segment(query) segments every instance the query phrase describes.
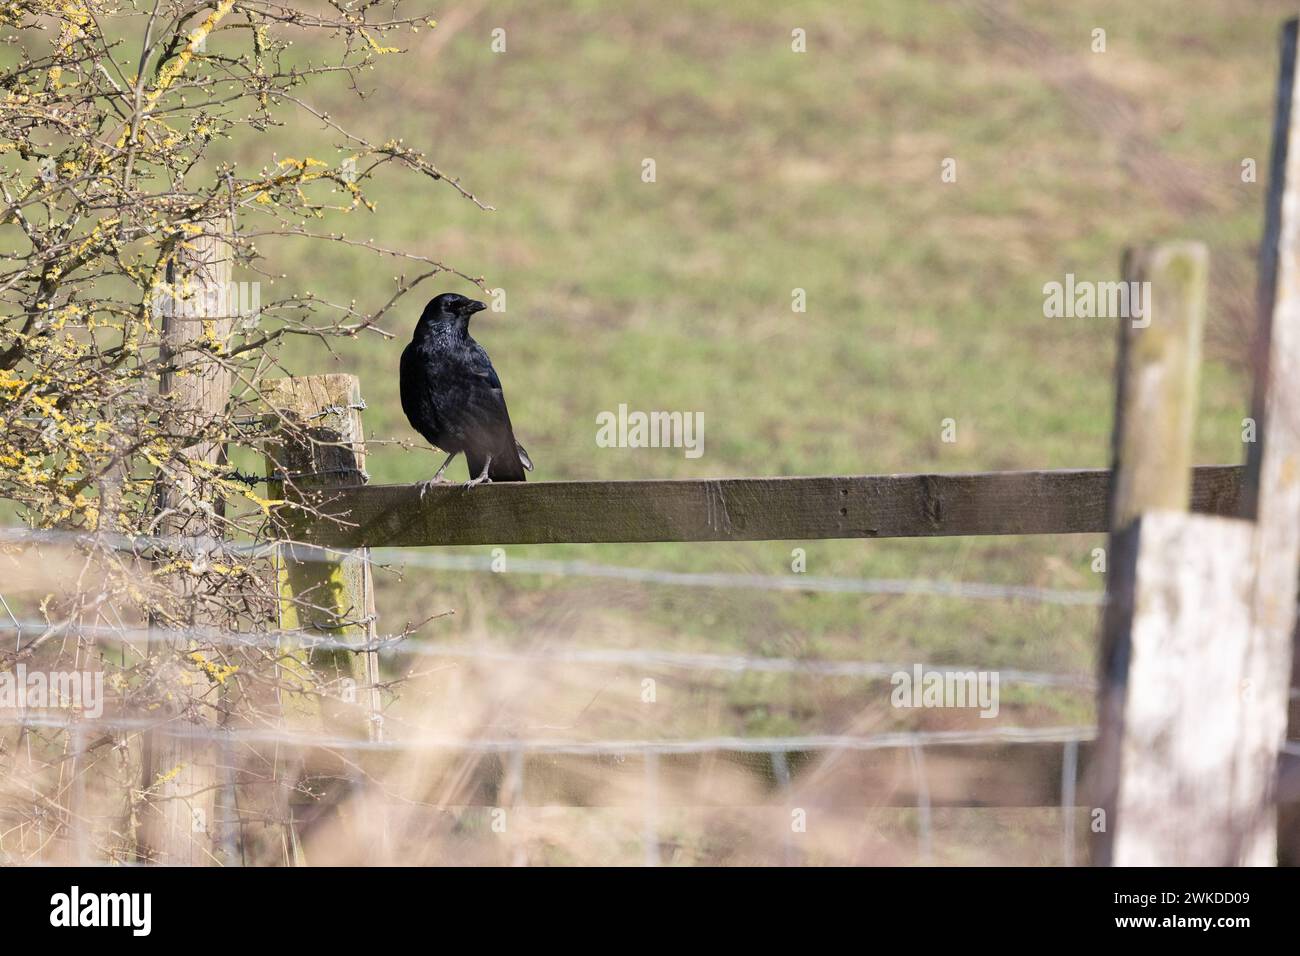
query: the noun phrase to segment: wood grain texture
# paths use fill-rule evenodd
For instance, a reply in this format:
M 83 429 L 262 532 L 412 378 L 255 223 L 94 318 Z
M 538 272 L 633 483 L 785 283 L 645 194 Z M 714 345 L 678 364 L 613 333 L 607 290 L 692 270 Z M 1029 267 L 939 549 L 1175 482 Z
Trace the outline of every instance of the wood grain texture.
M 1187 476 L 1191 458 L 1208 269 L 1208 252 L 1200 243 L 1169 243 L 1125 252 L 1122 274 L 1126 283 L 1149 283 L 1144 324 L 1120 318 L 1115 419 L 1112 441 L 1114 482 L 1110 506 L 1111 532 L 1108 547 L 1107 603 L 1103 613 L 1099 654 L 1098 707 L 1099 734 L 1088 776 L 1088 786 L 1098 806 L 1114 821 L 1125 813 L 1140 819 L 1164 815 L 1173 831 L 1199 817 L 1184 817 L 1175 806 L 1153 802 L 1168 774 L 1179 780 L 1176 761 L 1161 758 L 1166 743 L 1143 735 L 1156 721 L 1134 728 L 1124 720 L 1127 707 L 1157 707 L 1179 730 L 1196 725 L 1197 715 L 1178 713 L 1186 702 L 1167 693 L 1157 669 L 1131 668 L 1142 628 L 1158 633 L 1145 644 L 1159 644 L 1161 626 L 1186 627 L 1177 606 L 1158 600 L 1169 591 L 1162 580 L 1146 581 L 1140 576 L 1164 562 L 1175 571 L 1197 565 L 1186 535 L 1157 538 L 1139 531 L 1137 521 L 1158 508 L 1162 514 L 1185 513 L 1190 503 Z M 1108 865 L 1120 856 L 1118 827 L 1112 823 L 1091 842 L 1094 863 Z M 1211 577 L 1195 582 L 1210 593 L 1207 603 L 1214 607 L 1220 581 Z M 1197 608 L 1197 591 L 1176 595 Z M 1198 666 L 1194 654 L 1180 658 L 1189 669 Z M 1121 774 L 1129 802 L 1120 808 Z M 1157 856 L 1162 852 L 1154 839 L 1145 850 Z M 1145 596 L 1149 605 L 1141 617 L 1136 603 Z M 1152 750 L 1151 760 L 1140 759 L 1145 747 Z M 1167 839 L 1170 861 L 1178 855 Z M 1137 828 L 1129 827 L 1122 834 L 1131 839 Z
M 204 342 L 226 344 L 232 333 L 234 323 L 224 301 L 233 273 L 232 221 L 225 218 L 201 223 L 203 230 L 178 244 L 167 265 L 168 298 L 163 300 L 161 338 L 164 366 L 158 387 L 164 403 L 163 434 L 195 436 L 226 415 L 233 377 L 231 367 L 215 358 Z M 144 735 L 141 771 L 142 792 L 149 795 L 141 804 L 137 852 L 142 859 L 169 865 L 211 865 L 221 860 L 215 813 L 216 774 L 213 749 L 202 741 L 149 733 Z M 189 537 L 198 541 L 211 539 L 217 529 L 211 515 L 215 494 L 207 482 L 199 480 L 202 467 L 172 468 L 160 475 L 158 529 L 165 534 Z M 208 613 L 199 579 L 185 574 L 168 576 L 166 582 L 178 595 L 178 619 L 151 619 L 150 656 L 170 660 L 183 654 L 188 644 L 176 626 L 212 626 Z M 183 679 L 181 670 L 173 668 L 165 689 L 171 712 L 179 716 L 200 713 L 202 688 Z M 179 450 L 179 456 L 211 465 L 220 461 L 221 445 L 207 440 Z
M 286 516 L 286 533 L 306 543 L 342 548 L 561 543 L 777 540 L 937 536 L 1090 533 L 1105 532 L 1110 470 L 1105 469 L 954 474 L 722 479 L 713 480 L 504 483 L 476 487 L 442 486 L 431 488 L 422 500 L 415 485 L 369 485 L 307 492 L 308 501 L 326 517 L 307 520 Z M 1242 468 L 1236 465 L 1195 468 L 1192 499 L 1195 510 L 1218 515 L 1236 515 Z
M 1250 791 L 1254 772 L 1242 766 L 1238 756 L 1243 732 L 1254 711 L 1254 691 L 1242 655 L 1251 626 L 1251 601 L 1256 569 L 1251 554 L 1256 528 L 1248 521 L 1164 511 L 1147 511 L 1139 521 L 1135 604 L 1129 632 L 1131 636 L 1115 814 L 1110 829 L 1114 839 L 1112 863 L 1119 866 L 1230 866 L 1248 862 L 1260 811 L 1255 798 L 1243 801 L 1241 783 Z

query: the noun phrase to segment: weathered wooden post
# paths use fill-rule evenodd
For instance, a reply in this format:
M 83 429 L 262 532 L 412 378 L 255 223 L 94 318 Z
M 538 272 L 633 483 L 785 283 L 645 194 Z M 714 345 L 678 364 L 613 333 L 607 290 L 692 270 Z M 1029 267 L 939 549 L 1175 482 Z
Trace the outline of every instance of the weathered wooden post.
M 273 380 L 265 383 L 264 394 L 279 423 L 276 440 L 268 451 L 271 497 L 291 502 L 277 511 L 277 521 L 285 540 L 280 546 L 280 627 L 357 643 L 373 642 L 376 618 L 368 549 L 355 552 L 328 551 L 299 544 L 303 523 L 319 520 L 310 510 L 333 490 L 366 482 L 364 436 L 360 413 L 364 406 L 356 376 L 335 374 Z M 324 716 L 346 720 L 356 704 L 364 708 L 369 740 L 382 739 L 378 653 L 318 650 L 302 656 L 303 666 L 295 677 L 305 690 L 314 690 L 317 683 L 314 673 L 324 664 L 327 680 L 335 685 L 331 692 L 347 706 Z
M 1199 789 L 1212 788 L 1212 782 L 1184 778 L 1190 750 L 1203 744 L 1196 727 L 1205 712 L 1184 694 L 1203 693 L 1202 679 L 1217 680 L 1217 674 L 1204 670 L 1212 655 L 1203 630 L 1207 608 L 1198 607 L 1198 557 L 1215 557 L 1189 537 L 1191 526 L 1223 520 L 1187 515 L 1191 488 L 1191 448 L 1206 297 L 1207 252 L 1201 244 L 1181 243 L 1127 252 L 1123 267 L 1123 282 L 1144 301 L 1144 314 L 1120 317 L 1110 514 L 1109 573 L 1100 653 L 1099 734 L 1090 774 L 1094 798 L 1103 812 L 1094 848 L 1094 863 L 1120 862 L 1119 840 L 1128 849 L 1166 827 L 1175 835 L 1189 822 L 1186 816 L 1205 806 Z M 1244 527 L 1227 531 L 1245 541 Z M 1239 628 L 1245 628 L 1244 608 L 1241 604 Z
M 160 307 L 163 369 L 159 388 L 166 404 L 163 414 L 164 432 L 174 436 L 203 436 L 225 415 L 232 384 L 232 372 L 211 354 L 224 348 L 234 327 L 228 297 L 233 271 L 232 222 L 227 218 L 196 224 L 195 230 L 179 236 L 167 269 L 167 290 L 149 307 Z M 146 735 L 142 763 L 143 806 L 141 810 L 139 840 L 141 857 L 172 865 L 204 865 L 215 862 L 210 831 L 214 820 L 214 778 L 209 746 L 199 733 L 191 736 L 159 731 Z M 184 539 L 197 551 L 206 550 L 216 534 L 211 486 L 200 480 L 203 465 L 216 465 L 221 453 L 221 443 L 203 437 L 178 452 L 192 464 L 160 473 L 157 534 Z M 149 654 L 161 663 L 160 678 L 181 721 L 176 726 L 202 730 L 205 723 L 199 685 L 182 679 L 179 658 L 190 641 L 170 628 L 174 622 L 193 627 L 211 624 L 200 600 L 202 585 L 198 576 L 182 572 L 168 578 L 185 618 L 179 622 L 153 621 Z
M 1099 712 L 1100 732 L 1092 782 L 1106 820 L 1093 860 L 1121 865 L 1273 865 L 1276 861 L 1276 784 L 1278 755 L 1284 742 L 1300 551 L 1300 145 L 1295 115 L 1297 20 L 1284 25 L 1265 235 L 1260 254 L 1260 349 L 1256 366 L 1255 421 L 1258 441 L 1251 445 L 1243 492 L 1243 520 L 1181 513 L 1182 492 L 1187 480 L 1188 390 L 1179 383 L 1190 353 L 1188 342 L 1152 336 L 1144 353 L 1132 341 L 1122 350 L 1112 505 L 1112 550 L 1103 640 Z M 1150 329 L 1196 326 L 1188 307 L 1202 308 L 1203 291 L 1190 291 L 1205 267 L 1168 252 L 1148 259 L 1154 295 Z
M 1296 610 L 1297 573 L 1300 566 L 1300 119 L 1297 115 L 1297 37 L 1300 21 L 1292 18 L 1283 25 L 1264 238 L 1260 249 L 1259 327 L 1254 406 L 1258 441 L 1250 445 L 1243 495 L 1243 514 L 1256 522 L 1251 558 L 1254 565 L 1251 633 L 1243 654 L 1240 688 L 1244 712 L 1231 778 L 1234 799 L 1240 809 L 1240 861 L 1264 866 L 1276 864 L 1276 816 L 1274 804 L 1279 753 L 1285 739 Z

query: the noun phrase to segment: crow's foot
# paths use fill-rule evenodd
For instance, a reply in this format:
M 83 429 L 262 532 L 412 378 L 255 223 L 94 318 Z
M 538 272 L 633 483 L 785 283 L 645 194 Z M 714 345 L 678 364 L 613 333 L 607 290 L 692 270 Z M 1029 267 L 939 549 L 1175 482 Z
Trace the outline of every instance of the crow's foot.
M 420 482 L 418 486 L 420 499 L 423 500 L 430 488 L 440 485 L 448 485 L 453 483 L 449 480 L 444 478 L 439 474 L 436 475 L 424 481 Z
M 480 475 L 465 482 L 463 487 L 467 488 L 471 488 L 484 483 L 490 483 L 491 479 L 489 476 L 491 461 L 491 456 L 488 456 Z

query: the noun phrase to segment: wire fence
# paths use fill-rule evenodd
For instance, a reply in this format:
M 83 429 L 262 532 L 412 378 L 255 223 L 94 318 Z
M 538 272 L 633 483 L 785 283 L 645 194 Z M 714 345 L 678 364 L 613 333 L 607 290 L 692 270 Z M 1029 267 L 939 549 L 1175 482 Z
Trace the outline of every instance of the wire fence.
M 378 652 L 383 656 L 412 655 L 421 657 L 527 663 L 608 665 L 730 673 L 774 673 L 846 678 L 887 679 L 901 672 L 910 673 L 917 663 L 728 655 L 640 649 L 553 647 L 523 650 L 475 645 L 453 645 L 413 639 L 407 634 L 384 635 L 373 641 L 348 641 L 299 630 L 251 632 L 232 632 L 215 629 L 193 628 L 168 633 L 227 647 L 340 650 L 356 653 Z M 921 663 L 925 673 L 964 674 L 982 670 L 996 672 L 1003 683 L 1092 690 L 1096 681 L 1088 675 L 1039 672 L 1011 668 Z M 65 625 L 83 635 L 127 641 L 147 639 L 150 630 L 116 625 Z M 44 621 L 0 621 L 0 632 L 30 633 L 47 634 L 49 626 Z M 21 652 L 24 646 L 19 642 L 14 650 Z
M 983 730 L 894 732 L 859 736 L 825 735 L 754 738 L 722 737 L 681 740 L 630 739 L 598 740 L 447 738 L 432 736 L 380 741 L 290 733 L 272 728 L 209 729 L 190 723 L 139 718 L 107 718 L 88 723 L 44 715 L 31 715 L 0 719 L 0 723 L 74 733 L 78 753 L 85 748 L 89 730 L 150 731 L 192 739 L 210 740 L 227 746 L 260 744 L 357 752 L 445 751 L 460 754 L 499 754 L 509 758 L 512 805 L 523 804 L 525 755 L 642 758 L 644 779 L 640 794 L 644 816 L 642 835 L 644 864 L 652 867 L 662 863 L 659 757 L 723 752 L 766 755 L 782 801 L 789 805 L 795 798 L 795 782 L 789 766 L 790 754 L 908 750 L 916 802 L 918 863 L 933 864 L 933 812 L 924 752 L 927 747 L 971 747 L 1010 744 L 1061 744 L 1063 748 L 1059 806 L 1063 864 L 1075 866 L 1077 834 L 1078 746 L 1095 739 L 1097 728 L 1089 726 L 991 728 Z M 783 844 L 783 863 L 790 866 L 796 862 L 790 830 Z
M 1102 590 L 1055 589 L 1028 585 L 918 578 L 859 578 L 811 575 L 792 571 L 784 575 L 720 572 L 683 572 L 580 561 L 509 557 L 504 570 L 497 558 L 487 556 L 385 548 L 366 551 L 371 564 L 403 566 L 457 572 L 486 572 L 597 579 L 679 587 L 886 596 L 925 596 L 988 601 L 1017 601 L 1067 606 L 1098 607 L 1106 602 Z M 352 552 L 305 543 L 237 543 L 214 538 L 203 539 L 172 536 L 127 536 L 101 533 L 91 534 L 68 531 L 0 528 L 0 543 L 17 545 L 45 543 L 104 547 L 145 558 L 160 549 L 202 557 L 269 558 L 280 548 L 287 549 L 296 561 L 327 560 Z
M 925 754 L 927 749 L 1032 744 L 1061 746 L 1062 857 L 1067 866 L 1075 862 L 1079 746 L 1095 739 L 1096 728 L 1085 725 L 898 731 L 856 735 L 713 736 L 678 739 L 630 738 L 590 739 L 517 736 L 447 736 L 407 725 L 381 740 L 298 732 L 275 726 L 224 727 L 172 718 L 106 716 L 93 720 L 75 720 L 69 714 L 27 713 L 0 716 L 0 724 L 76 734 L 79 747 L 94 733 L 147 732 L 218 743 L 225 747 L 269 745 L 341 752 L 497 754 L 510 759 L 516 791 L 522 788 L 523 756 L 636 757 L 645 761 L 645 860 L 659 863 L 659 758 L 693 754 L 734 753 L 766 756 L 779 793 L 789 795 L 797 786 L 789 755 L 906 750 L 909 756 L 918 816 L 918 860 L 925 864 L 933 861 L 933 817 Z M 677 669 L 692 672 L 785 674 L 884 681 L 917 665 L 897 662 L 717 654 L 635 648 L 536 647 L 520 648 L 441 643 L 400 633 L 357 642 L 305 631 L 279 629 L 245 632 L 193 627 L 179 634 L 216 645 L 279 650 L 316 649 L 474 661 Z M 837 594 L 918 596 L 984 601 L 1007 601 L 1096 608 L 1105 603 L 1104 593 L 989 582 L 711 572 L 684 572 L 576 561 L 508 557 L 505 573 L 617 581 L 656 586 Z M 55 543 L 106 546 L 144 558 L 157 549 L 208 556 L 271 557 L 278 548 L 289 548 L 295 559 L 330 558 L 347 552 L 307 545 L 246 544 L 192 538 L 92 536 L 70 532 L 0 529 L 0 544 Z M 0 593 L 0 632 L 13 632 L 18 653 L 58 631 L 122 642 L 124 650 L 150 635 L 149 627 L 126 625 L 111 607 L 103 608 L 94 624 L 20 620 Z M 369 563 L 427 568 L 446 572 L 503 573 L 497 556 L 385 549 L 365 553 Z M 923 670 L 947 674 L 993 671 L 1006 683 L 1078 691 L 1096 690 L 1092 675 L 925 663 Z
M 495 559 L 485 556 L 414 552 L 395 549 L 376 549 L 371 560 L 448 571 L 514 573 L 558 577 L 580 577 L 680 587 L 871 595 L 915 595 L 977 600 L 1006 600 L 1074 606 L 1098 607 L 1105 603 L 1104 591 L 1054 589 L 1023 585 L 928 579 L 853 578 L 809 575 L 795 572 L 784 575 L 712 572 L 680 572 L 577 561 L 509 558 L 504 572 L 497 569 Z
M 1001 727 L 973 730 L 891 732 L 868 735 L 817 735 L 778 737 L 717 737 L 682 739 L 603 739 L 593 740 L 514 737 L 503 738 L 423 736 L 375 741 L 356 738 L 297 733 L 273 728 L 220 728 L 174 719 L 104 717 L 82 722 L 65 716 L 31 714 L 26 716 L 0 715 L 0 724 L 70 731 L 80 728 L 138 732 L 151 731 L 178 738 L 240 744 L 269 744 L 346 751 L 452 751 L 472 753 L 522 753 L 556 755 L 676 755 L 721 752 L 774 754 L 780 753 L 875 750 L 935 746 L 974 746 L 996 744 L 1081 742 L 1094 739 L 1095 728 L 1087 726 L 1047 727 L 1043 728 Z

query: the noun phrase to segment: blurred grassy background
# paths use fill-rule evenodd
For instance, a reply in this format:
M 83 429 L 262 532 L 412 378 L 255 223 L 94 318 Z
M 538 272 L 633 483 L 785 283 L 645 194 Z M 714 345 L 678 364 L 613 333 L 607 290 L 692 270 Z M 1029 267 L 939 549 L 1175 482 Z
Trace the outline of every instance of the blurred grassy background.
M 1065 277 L 1113 279 L 1124 244 L 1173 237 L 1204 238 L 1215 252 L 1215 354 L 1208 364 L 1198 447 L 1202 460 L 1238 460 L 1243 390 L 1233 367 L 1249 306 L 1263 185 L 1240 182 L 1242 157 L 1265 163 L 1277 24 L 1287 4 L 1258 5 L 1246 17 L 1232 3 L 1202 3 L 1190 24 L 1178 4 L 1095 4 L 1063 14 L 1055 4 L 880 3 L 856 12 L 835 4 L 687 4 L 469 5 L 438 10 L 444 27 L 410 37 L 410 53 L 382 61 L 365 104 L 341 89 L 318 97 L 333 116 L 371 136 L 403 136 L 498 209 L 486 214 L 441 186 L 395 177 L 375 190 L 377 213 L 332 225 L 449 262 L 508 292 L 508 313 L 480 315 L 474 329 L 500 366 L 521 436 L 538 449 L 538 478 L 799 474 L 1103 465 L 1109 431 L 1113 322 L 1042 318 L 1042 284 Z M 343 368 L 362 375 L 372 436 L 408 436 L 396 397 L 395 359 L 426 296 L 422 293 L 389 323 L 399 342 L 360 341 L 333 360 L 310 349 L 288 357 L 294 372 Z M 625 401 L 634 408 L 703 410 L 708 453 L 696 462 L 667 451 L 596 451 L 594 414 Z M 290 284 L 375 302 L 389 291 L 391 269 L 356 251 L 301 243 L 275 251 Z M 243 141 L 247 161 L 265 162 L 269 147 L 327 148 L 335 137 L 304 126 Z M 410 481 L 437 462 L 423 453 L 373 457 L 376 481 Z M 791 26 L 808 30 L 808 53 L 790 52 Z M 939 421 L 957 419 L 959 442 L 939 442 Z M 955 157 L 959 181 L 941 184 L 938 164 Z M 1107 53 L 1090 53 L 1092 27 L 1107 29 Z M 791 289 L 807 289 L 808 313 L 791 313 Z M 656 159 L 658 182 L 641 183 L 640 162 Z M 506 29 L 507 52 L 490 52 L 490 31 Z
M 507 291 L 507 312 L 479 315 L 474 328 L 503 377 L 517 431 L 538 465 L 534 480 L 973 470 L 1107 465 L 1115 323 L 1042 317 L 1044 282 L 1116 279 L 1123 245 L 1178 237 L 1206 240 L 1214 261 L 1210 335 L 1196 448 L 1200 462 L 1239 462 L 1255 247 L 1260 233 L 1277 28 L 1289 4 L 1183 3 L 882 3 L 726 3 L 449 4 L 434 10 L 441 26 L 410 37 L 409 54 L 382 61 L 363 104 L 341 87 L 317 96 L 332 116 L 370 137 L 403 136 L 497 209 L 487 214 L 441 185 L 396 178 L 370 191 L 378 210 L 334 227 L 446 261 Z M 381 630 L 449 608 L 458 612 L 423 629 L 431 637 L 969 663 L 1091 673 L 1093 610 L 927 598 L 721 592 L 409 568 L 401 582 L 380 576 Z M 807 548 L 809 574 L 990 580 L 1064 588 L 1100 588 L 1089 562 L 1099 537 L 511 548 L 510 556 L 565 557 L 676 569 L 789 573 L 792 545 Z M 332 355 L 306 345 L 284 357 L 293 375 L 348 370 L 361 376 L 371 439 L 412 439 L 397 402 L 396 359 L 423 302 L 437 290 L 476 291 L 452 280 L 412 295 L 388 323 L 396 339 L 347 341 Z M 391 265 L 341 247 L 297 243 L 273 249 L 292 286 L 377 304 L 391 289 Z M 623 402 L 634 408 L 704 411 L 705 456 L 692 461 L 672 449 L 597 449 L 594 416 Z M 821 684 L 776 695 L 765 677 L 759 689 L 734 678 L 718 731 L 836 730 Z M 242 143 L 246 161 L 331 148 L 335 138 L 309 123 Z M 375 481 L 417 481 L 441 460 L 430 451 L 372 444 L 370 468 Z M 1087 719 L 1090 702 L 1077 695 L 1037 695 L 1025 705 L 1045 720 Z M 793 288 L 807 290 L 807 314 L 790 311 Z M 940 182 L 943 158 L 957 159 L 957 182 Z M 958 441 L 940 441 L 941 420 L 956 419 Z M 807 30 L 807 53 L 791 52 L 793 28 Z M 1258 162 L 1258 182 L 1242 183 L 1242 159 Z M 656 160 L 657 182 L 641 182 L 642 159 Z M 506 52 L 491 52 L 493 29 L 505 29 Z M 1106 52 L 1092 52 L 1093 29 L 1106 30 Z

